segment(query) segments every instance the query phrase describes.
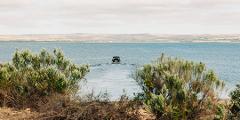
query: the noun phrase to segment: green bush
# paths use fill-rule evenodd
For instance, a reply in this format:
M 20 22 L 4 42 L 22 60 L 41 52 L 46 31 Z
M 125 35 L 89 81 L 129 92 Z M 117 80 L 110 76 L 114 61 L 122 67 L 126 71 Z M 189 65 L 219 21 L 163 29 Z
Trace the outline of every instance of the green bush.
M 170 119 L 195 119 L 200 118 L 201 114 L 216 114 L 216 111 L 219 111 L 217 105 L 217 91 L 221 90 L 224 86 L 223 82 L 217 78 L 216 74 L 211 70 L 207 70 L 203 63 L 196 63 L 189 61 L 179 59 L 175 58 L 165 57 L 162 53 L 162 56 L 151 64 L 147 64 L 137 70 L 136 75 L 136 80 L 142 89 L 144 93 L 140 93 L 137 97 L 143 100 L 145 104 L 149 107 L 152 112 L 156 114 L 157 118 Z
M 22 104 L 25 102 L 29 102 L 29 100 L 33 100 L 30 98 L 37 98 L 45 96 L 49 96 L 53 94 L 67 94 L 76 92 L 78 87 L 78 83 L 89 71 L 88 65 L 79 66 L 73 63 L 65 57 L 62 51 L 58 49 L 55 49 L 52 54 L 43 49 L 39 54 L 32 53 L 30 50 L 23 50 L 21 51 L 17 50 L 14 54 L 11 62 L 4 64 L 0 65 L 0 99 L 2 104 L 6 102 L 11 105 L 15 105 Z
M 230 113 L 230 117 L 234 118 L 235 119 L 240 119 L 240 85 L 236 85 L 237 88 L 230 93 L 231 101 Z

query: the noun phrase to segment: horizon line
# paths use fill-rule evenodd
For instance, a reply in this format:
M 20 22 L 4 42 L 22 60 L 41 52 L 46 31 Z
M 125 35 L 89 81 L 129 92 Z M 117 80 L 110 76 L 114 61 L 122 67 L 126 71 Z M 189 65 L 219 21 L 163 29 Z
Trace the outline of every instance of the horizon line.
M 9 35 L 14 35 L 12 36 L 17 35 L 67 35 L 82 34 L 97 35 L 240 35 L 240 33 L 25 33 L 21 34 L 0 34 L 0 36 Z

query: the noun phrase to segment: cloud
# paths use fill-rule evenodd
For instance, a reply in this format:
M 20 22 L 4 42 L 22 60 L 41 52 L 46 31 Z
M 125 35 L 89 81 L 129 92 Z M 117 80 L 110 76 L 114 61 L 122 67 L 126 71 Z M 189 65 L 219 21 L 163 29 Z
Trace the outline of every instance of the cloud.
M 240 1 L 238 0 L 103 0 L 99 1 L 95 0 L 49 0 L 45 1 L 39 0 L 0 0 L 0 34 L 12 34 L 35 33 L 77 33 L 81 32 L 88 33 L 174 33 L 236 33 L 240 32 L 239 28 L 240 26 L 239 19 L 240 21 L 240 7 L 239 9 Z

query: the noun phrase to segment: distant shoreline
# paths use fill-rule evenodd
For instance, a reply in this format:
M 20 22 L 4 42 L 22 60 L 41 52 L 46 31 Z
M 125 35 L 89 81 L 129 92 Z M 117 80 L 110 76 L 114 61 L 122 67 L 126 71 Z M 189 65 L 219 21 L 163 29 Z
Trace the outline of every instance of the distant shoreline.
M 29 34 L 25 35 L 0 35 L 0 42 L 72 42 L 93 43 L 240 43 L 240 34 L 231 34 L 209 35 L 205 34 L 199 35 L 164 35 L 158 34 L 160 35 L 154 34 L 41 34 L 37 35 L 39 34 L 32 35 Z
M 240 41 L 126 41 L 128 42 L 124 41 L 113 41 L 115 42 L 107 41 L 80 41 L 64 40 L 50 40 L 52 41 L 46 40 L 36 40 L 38 41 L 34 40 L 3 40 L 5 41 L 0 40 L 0 42 L 59 42 L 74 43 L 74 42 L 79 43 L 110 43 L 108 44 L 115 43 L 130 43 L 128 44 L 135 43 L 164 43 L 162 44 L 167 43 L 240 43 Z

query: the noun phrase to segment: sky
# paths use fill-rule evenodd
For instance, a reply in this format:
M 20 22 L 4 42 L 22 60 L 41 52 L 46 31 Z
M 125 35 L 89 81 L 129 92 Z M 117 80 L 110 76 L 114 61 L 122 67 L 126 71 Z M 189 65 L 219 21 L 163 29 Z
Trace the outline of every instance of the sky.
M 0 0 L 0 34 L 58 34 L 81 33 L 93 33 L 134 34 L 140 33 L 163 34 L 236 34 L 240 33 L 240 0 Z

